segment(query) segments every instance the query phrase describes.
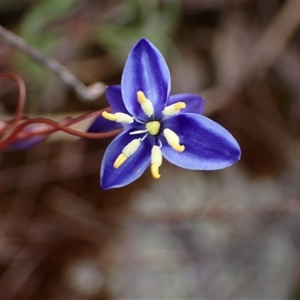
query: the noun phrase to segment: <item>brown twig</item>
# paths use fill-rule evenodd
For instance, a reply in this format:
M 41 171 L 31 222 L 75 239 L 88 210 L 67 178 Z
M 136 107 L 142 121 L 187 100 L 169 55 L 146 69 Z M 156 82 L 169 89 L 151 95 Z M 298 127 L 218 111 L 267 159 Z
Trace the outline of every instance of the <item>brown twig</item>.
M 113 130 L 108 132 L 100 133 L 89 133 L 76 130 L 68 127 L 89 118 L 100 116 L 103 110 L 110 111 L 110 107 L 84 114 L 74 118 L 68 118 L 58 122 L 50 119 L 38 117 L 36 118 L 26 119 L 21 122 L 24 105 L 25 104 L 26 90 L 23 80 L 18 75 L 7 73 L 0 74 L 0 79 L 7 79 L 15 81 L 18 85 L 19 95 L 15 118 L 10 122 L 5 125 L 2 124 L 2 131 L 5 133 L 1 135 L 0 144 L 0 151 L 4 149 L 17 140 L 28 138 L 39 135 L 47 137 L 46 136 L 59 130 L 81 138 L 98 139 L 112 137 L 116 135 L 122 131 L 122 129 Z M 31 131 L 25 132 L 24 129 L 28 126 L 34 124 L 43 124 L 50 125 L 39 129 L 39 131 Z
M 55 73 L 59 76 L 61 80 L 74 89 L 79 96 L 84 100 L 93 100 L 97 98 L 102 95 L 105 91 L 105 84 L 101 82 L 94 83 L 89 87 L 87 87 L 65 67 L 58 62 L 54 59 L 48 57 L 35 48 L 29 45 L 21 38 L 10 31 L 6 29 L 0 25 L 0 38 L 10 46 L 19 50 L 25 54 L 41 64 L 48 69 Z

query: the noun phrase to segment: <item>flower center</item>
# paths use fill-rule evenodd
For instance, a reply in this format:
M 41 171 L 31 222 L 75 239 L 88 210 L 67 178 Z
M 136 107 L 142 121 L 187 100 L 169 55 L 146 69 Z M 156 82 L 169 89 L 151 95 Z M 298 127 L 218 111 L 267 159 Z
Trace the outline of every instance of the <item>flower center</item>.
M 182 109 L 186 108 L 186 102 L 176 102 L 164 108 L 162 112 L 164 116 L 161 121 L 151 121 L 147 122 L 141 121 L 128 114 L 119 112 L 113 114 L 105 111 L 101 114 L 105 119 L 120 123 L 131 124 L 135 121 L 145 126 L 145 128 L 129 132 L 130 135 L 143 134 L 145 135 L 143 137 L 134 139 L 125 146 L 114 162 L 113 167 L 117 169 L 131 156 L 135 154 L 143 141 L 149 134 L 155 136 L 159 134 L 161 128 L 161 124 L 165 119 L 178 113 Z M 159 136 L 157 141 L 161 146 L 153 145 L 151 151 L 151 171 L 153 178 L 158 179 L 160 178 L 159 168 L 162 163 L 162 150 L 161 152 L 162 143 Z M 181 145 L 179 136 L 175 132 L 168 128 L 164 128 L 162 131 L 164 138 L 172 149 L 178 152 L 182 152 L 185 150 L 185 146 Z M 154 118 L 154 108 L 152 103 L 145 95 L 142 91 L 137 91 L 137 100 L 139 103 L 143 112 L 149 117 Z
M 146 128 L 151 135 L 157 135 L 160 129 L 160 127 L 161 125 L 159 121 L 150 121 L 152 122 L 148 122 L 145 127 L 146 127 Z

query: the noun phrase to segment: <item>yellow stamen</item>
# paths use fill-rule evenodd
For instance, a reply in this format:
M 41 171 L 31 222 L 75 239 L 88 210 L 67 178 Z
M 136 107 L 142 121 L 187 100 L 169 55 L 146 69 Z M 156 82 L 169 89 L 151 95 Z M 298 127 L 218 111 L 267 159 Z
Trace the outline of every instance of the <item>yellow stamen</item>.
M 140 139 L 135 139 L 130 142 L 130 143 L 126 145 L 122 151 L 122 153 L 118 156 L 113 165 L 116 169 L 120 167 L 127 159 L 129 157 L 135 153 L 139 147 L 141 143 Z
M 171 146 L 175 151 L 179 152 L 183 152 L 185 150 L 185 146 L 183 145 L 178 144 L 174 144 Z
M 154 179 L 158 179 L 162 176 L 159 174 L 159 166 L 156 164 L 152 164 L 151 167 L 151 173 Z
M 153 178 L 158 179 L 162 176 L 160 174 L 159 172 L 159 168 L 162 164 L 162 153 L 160 147 L 159 147 L 155 145 L 152 147 L 151 154 L 151 171 Z
M 165 128 L 163 132 L 164 136 L 166 139 L 168 143 L 175 151 L 182 152 L 184 151 L 185 147 L 184 145 L 180 145 L 180 141 L 178 135 L 173 131 L 168 128 Z
M 145 95 L 142 91 L 138 91 L 137 94 L 137 99 L 140 104 L 143 111 L 148 117 L 150 117 L 152 116 L 154 112 L 154 108 L 152 102 L 148 99 L 147 99 Z
M 178 111 L 182 109 L 186 108 L 186 103 L 184 102 L 178 102 L 174 104 L 173 105 L 174 109 Z
M 146 125 L 146 128 L 151 135 L 155 135 L 158 134 L 159 130 L 161 125 L 160 122 L 156 121 L 150 121 L 152 122 L 148 122 Z
M 137 98 L 139 103 L 142 104 L 146 103 L 148 99 L 147 99 L 145 95 L 142 91 L 138 91 L 137 94 Z
M 176 103 L 175 103 L 164 108 L 163 113 L 164 115 L 169 116 L 176 114 L 182 109 L 186 108 L 186 103 L 184 102 L 178 102 Z
M 105 111 L 103 113 L 102 111 L 102 116 L 106 119 L 112 121 L 116 121 L 117 119 L 117 117 L 113 114 L 109 113 Z
M 113 163 L 114 168 L 118 169 L 127 159 L 127 158 L 122 152 L 117 158 L 114 163 L 114 165 Z
M 123 113 L 119 112 L 118 112 L 114 114 L 109 113 L 105 111 L 102 114 L 103 117 L 108 120 L 113 121 L 120 123 L 130 124 L 133 123 L 134 119 L 133 117 L 128 114 Z

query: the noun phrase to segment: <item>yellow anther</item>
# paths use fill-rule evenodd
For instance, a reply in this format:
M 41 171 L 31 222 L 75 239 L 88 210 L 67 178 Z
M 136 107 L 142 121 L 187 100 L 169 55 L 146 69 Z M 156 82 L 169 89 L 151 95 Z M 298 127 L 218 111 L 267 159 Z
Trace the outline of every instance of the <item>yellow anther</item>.
M 102 114 L 103 117 L 108 120 L 117 122 L 118 123 L 124 123 L 129 124 L 133 123 L 134 119 L 133 117 L 129 115 L 124 113 L 118 112 L 114 114 L 109 113 L 105 111 Z
M 179 152 L 183 152 L 185 150 L 185 146 L 183 145 L 178 144 L 174 144 L 171 146 L 175 151 Z
M 146 125 L 146 128 L 151 135 L 155 135 L 158 134 L 159 130 L 161 125 L 160 122 L 156 121 L 150 121 L 152 122 L 148 122 Z
M 153 178 L 155 179 L 159 179 L 161 176 L 159 173 L 159 166 L 156 164 L 152 164 L 151 167 L 151 173 Z
M 109 113 L 105 111 L 103 113 L 102 111 L 102 116 L 106 119 L 112 121 L 116 121 L 117 119 L 117 117 L 113 114 Z
M 165 115 L 169 116 L 173 115 L 177 113 L 182 109 L 186 108 L 186 103 L 184 102 L 179 102 L 175 103 L 164 108 L 163 113 Z
M 184 151 L 185 147 L 184 145 L 180 145 L 180 141 L 178 135 L 173 131 L 168 128 L 165 128 L 163 132 L 164 136 L 166 139 L 168 143 L 175 151 L 182 152 Z
M 127 159 L 129 157 L 135 153 L 139 147 L 141 143 L 140 139 L 135 139 L 130 142 L 130 143 L 126 145 L 122 151 L 122 153 L 118 156 L 113 165 L 116 169 L 120 167 Z
M 178 111 L 182 109 L 186 108 L 186 103 L 184 102 L 178 102 L 174 104 L 173 105 L 174 109 Z
M 160 147 L 159 147 L 155 145 L 152 147 L 151 154 L 151 171 L 153 178 L 158 179 L 162 176 L 160 174 L 159 171 L 159 167 L 161 166 L 162 162 L 162 153 Z
M 141 104 L 146 103 L 148 99 L 147 99 L 145 95 L 142 91 L 138 91 L 137 94 L 137 98 L 139 103 Z
M 149 117 L 151 117 L 152 116 L 154 112 L 154 108 L 152 102 L 148 99 L 147 99 L 145 95 L 142 91 L 138 91 L 137 93 L 137 97 L 138 101 L 141 105 L 141 107 L 145 114 Z
M 116 167 L 116 169 L 119 168 L 127 159 L 127 158 L 122 152 L 117 158 L 114 163 L 113 165 L 115 169 Z

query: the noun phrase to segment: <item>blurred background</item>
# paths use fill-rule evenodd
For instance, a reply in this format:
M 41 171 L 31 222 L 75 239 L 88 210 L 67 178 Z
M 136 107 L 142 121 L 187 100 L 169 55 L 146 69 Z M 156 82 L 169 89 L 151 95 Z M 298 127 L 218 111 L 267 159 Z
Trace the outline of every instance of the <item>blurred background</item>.
M 150 39 L 164 54 L 172 74 L 172 93 L 198 93 L 206 99 L 205 115 L 220 123 L 236 137 L 242 148 L 242 160 L 228 169 L 211 172 L 199 172 L 180 169 L 164 161 L 160 181 L 153 180 L 148 169 L 138 181 L 125 188 L 102 191 L 99 185 L 99 169 L 103 154 L 110 140 L 84 141 L 62 135 L 25 152 L 1 152 L 0 157 L 0 299 L 245 299 L 300 299 L 300 34 L 300 1 L 254 1 L 114 1 L 94 0 L 42 1 L 0 1 L 0 24 L 23 38 L 27 43 L 62 63 L 86 85 L 101 81 L 107 84 L 119 84 L 125 60 L 132 46 L 142 37 Z M 83 101 L 53 73 L 0 39 L 0 70 L 18 73 L 25 80 L 27 88 L 25 115 L 73 116 L 107 106 L 105 95 L 94 101 Z M 0 117 L 5 120 L 15 112 L 17 98 L 16 85 L 7 81 L 0 81 Z

